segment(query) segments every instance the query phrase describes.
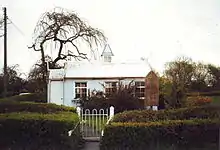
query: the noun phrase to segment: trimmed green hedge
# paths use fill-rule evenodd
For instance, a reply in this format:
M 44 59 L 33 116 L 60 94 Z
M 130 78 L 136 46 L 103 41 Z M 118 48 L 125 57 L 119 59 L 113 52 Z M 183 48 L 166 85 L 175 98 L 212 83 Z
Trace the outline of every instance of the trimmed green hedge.
M 220 91 L 211 91 L 209 92 L 195 92 L 187 93 L 187 96 L 199 96 L 197 95 L 204 96 L 220 96 Z
M 0 101 L 0 113 L 4 113 L 19 112 L 31 112 L 48 113 L 56 113 L 62 111 L 76 112 L 76 109 L 72 107 L 62 106 L 57 105 L 55 104 L 43 103 L 25 102 L 19 102 L 12 100 L 3 99 L 1 100 Z
M 46 150 L 50 149 L 54 150 L 69 149 L 77 149 L 77 146 L 81 140 L 80 132 L 78 127 L 76 131 L 70 138 L 68 135 L 68 131 L 74 128 L 78 121 L 78 115 L 70 112 L 65 112 L 54 114 L 47 114 L 31 113 L 23 112 L 21 113 L 14 113 L 0 114 L 0 149 L 14 149 L 18 150 L 22 149 L 41 150 Z
M 17 95 L 5 98 L 4 99 L 6 100 L 19 101 L 17 102 L 22 101 L 37 102 L 45 103 L 47 102 L 47 98 L 45 93 L 29 93 L 31 94 L 21 95 Z
M 216 106 L 202 106 L 198 107 L 193 107 L 176 109 L 164 110 L 155 111 L 149 110 L 143 110 L 137 111 L 139 110 L 133 111 L 126 111 L 115 115 L 113 119 L 113 122 L 147 122 L 163 120 L 180 120 L 197 118 L 204 119 L 212 118 L 216 118 L 220 116 L 220 107 Z
M 192 150 L 196 150 L 193 148 L 206 149 L 213 149 L 213 150 L 217 149 L 218 137 L 218 132 L 220 121 L 218 120 L 214 120 L 204 119 L 200 120 L 174 120 L 157 122 L 139 123 L 113 123 L 107 126 L 104 131 L 104 135 L 101 141 L 101 150 L 125 149 L 128 150 L 138 149 L 143 150 L 141 149 L 152 150 L 165 150 L 170 149 L 187 150 L 185 149 Z

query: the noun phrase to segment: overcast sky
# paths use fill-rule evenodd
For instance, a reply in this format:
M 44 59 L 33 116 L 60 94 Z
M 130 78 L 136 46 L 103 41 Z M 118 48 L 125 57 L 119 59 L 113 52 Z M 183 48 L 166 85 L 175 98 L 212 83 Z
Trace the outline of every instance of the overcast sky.
M 90 23 L 93 27 L 102 29 L 107 37 L 116 59 L 140 59 L 140 57 L 150 57 L 150 62 L 153 67 L 159 71 L 163 70 L 165 62 L 172 60 L 178 56 L 183 55 L 190 57 L 196 61 L 198 60 L 219 65 L 220 50 L 220 0 L 0 0 L 1 7 L 7 7 L 8 11 L 8 16 L 12 21 L 21 31 L 19 32 L 12 24 L 8 25 L 8 64 L 19 64 L 22 71 L 27 73 L 31 67 L 39 57 L 39 53 L 29 49 L 27 49 L 27 45 L 31 43 L 32 36 L 35 25 L 42 13 L 55 7 L 62 7 L 74 10 L 84 19 Z M 0 41 L 0 65 L 3 65 L 3 38 Z

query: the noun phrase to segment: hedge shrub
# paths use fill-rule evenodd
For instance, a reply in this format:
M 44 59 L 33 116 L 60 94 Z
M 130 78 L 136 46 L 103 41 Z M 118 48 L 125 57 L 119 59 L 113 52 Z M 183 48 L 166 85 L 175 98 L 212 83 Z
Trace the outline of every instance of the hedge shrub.
M 76 112 L 76 109 L 72 107 L 62 106 L 57 105 L 55 104 L 43 103 L 25 102 L 19 102 L 12 100 L 11 100 L 4 99 L 0 100 L 0 113 L 20 112 L 31 112 L 48 113 L 56 113 L 62 111 Z
M 14 150 L 14 149 L 18 150 L 22 149 L 41 150 L 46 150 L 50 149 L 54 150 L 69 149 L 77 149 L 77 144 L 81 141 L 81 137 L 78 129 L 77 132 L 70 137 L 68 135 L 68 131 L 74 128 L 78 121 L 78 116 L 70 112 L 65 112 L 54 114 L 47 114 L 31 113 L 23 112 L 21 113 L 14 113 L 0 114 L 0 149 L 10 149 Z
M 191 97 L 187 97 L 186 104 L 187 107 L 194 106 L 198 106 L 207 105 L 211 103 L 212 101 L 213 100 L 209 97 L 205 96 L 189 96 Z
M 17 95 L 5 98 L 3 99 L 7 100 L 20 101 L 38 102 L 45 103 L 47 102 L 47 97 L 45 93 L 29 93 L 31 94 L 21 95 Z
M 199 96 L 197 95 L 204 96 L 220 96 L 220 89 L 219 91 L 215 91 L 203 92 L 195 92 L 187 93 L 188 96 Z
M 196 107 L 192 107 L 176 109 L 162 110 L 157 111 L 147 110 L 126 111 L 115 115 L 113 119 L 113 122 L 147 122 L 163 120 L 180 120 L 196 118 L 205 119 L 212 118 L 216 118 L 220 116 L 220 107 L 216 106 L 200 106 Z
M 183 150 L 197 148 L 202 149 L 202 148 L 211 149 L 217 149 L 218 137 L 218 132 L 220 121 L 216 120 L 203 119 L 201 120 L 173 120 L 157 122 L 139 123 L 113 123 L 105 127 L 104 134 L 101 141 L 101 150 L 117 150 L 122 149 L 131 150 L 135 149 L 142 150 L 146 149 L 147 150 L 161 150 L 174 149 Z

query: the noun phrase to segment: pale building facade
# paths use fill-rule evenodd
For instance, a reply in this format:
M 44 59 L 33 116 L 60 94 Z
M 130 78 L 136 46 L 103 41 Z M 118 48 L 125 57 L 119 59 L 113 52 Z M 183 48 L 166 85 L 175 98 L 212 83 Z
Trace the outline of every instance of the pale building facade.
M 76 63 L 76 62 L 67 61 L 63 69 L 49 69 L 48 94 L 48 103 L 54 103 L 60 105 L 72 106 L 75 107 L 78 100 L 82 97 L 88 96 L 92 91 L 102 91 L 105 93 L 110 93 L 115 91 L 113 90 L 117 87 L 119 79 L 122 84 L 127 85 L 131 82 L 135 85 L 135 95 L 142 99 L 146 99 L 146 77 L 151 71 L 148 65 L 144 61 L 134 62 L 126 62 L 116 63 L 112 62 L 113 53 L 108 45 L 104 50 L 101 56 L 103 61 L 85 62 L 80 62 Z M 154 108 L 157 109 L 157 105 L 155 104 Z

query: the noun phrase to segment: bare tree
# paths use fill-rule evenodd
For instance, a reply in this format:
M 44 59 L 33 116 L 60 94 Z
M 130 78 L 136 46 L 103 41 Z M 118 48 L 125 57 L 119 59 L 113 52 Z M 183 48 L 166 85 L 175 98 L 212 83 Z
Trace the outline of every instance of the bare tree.
M 33 40 L 33 45 L 28 48 L 32 48 L 36 51 L 41 51 L 41 57 L 45 72 L 46 72 L 45 55 L 46 45 L 49 43 L 53 45 L 57 50 L 57 54 L 56 58 L 52 60 L 52 67 L 56 65 L 58 61 L 67 59 L 68 56 L 75 58 L 76 60 L 87 59 L 87 54 L 82 52 L 79 47 L 78 43 L 84 43 L 88 45 L 91 50 L 95 47 L 106 43 L 106 38 L 103 33 L 99 30 L 94 28 L 89 25 L 78 16 L 75 12 L 69 11 L 65 9 L 60 8 L 56 8 L 51 11 L 45 12 L 39 20 L 35 28 L 34 33 L 35 36 Z M 72 49 L 68 49 L 68 54 L 64 54 L 63 49 L 67 46 Z

